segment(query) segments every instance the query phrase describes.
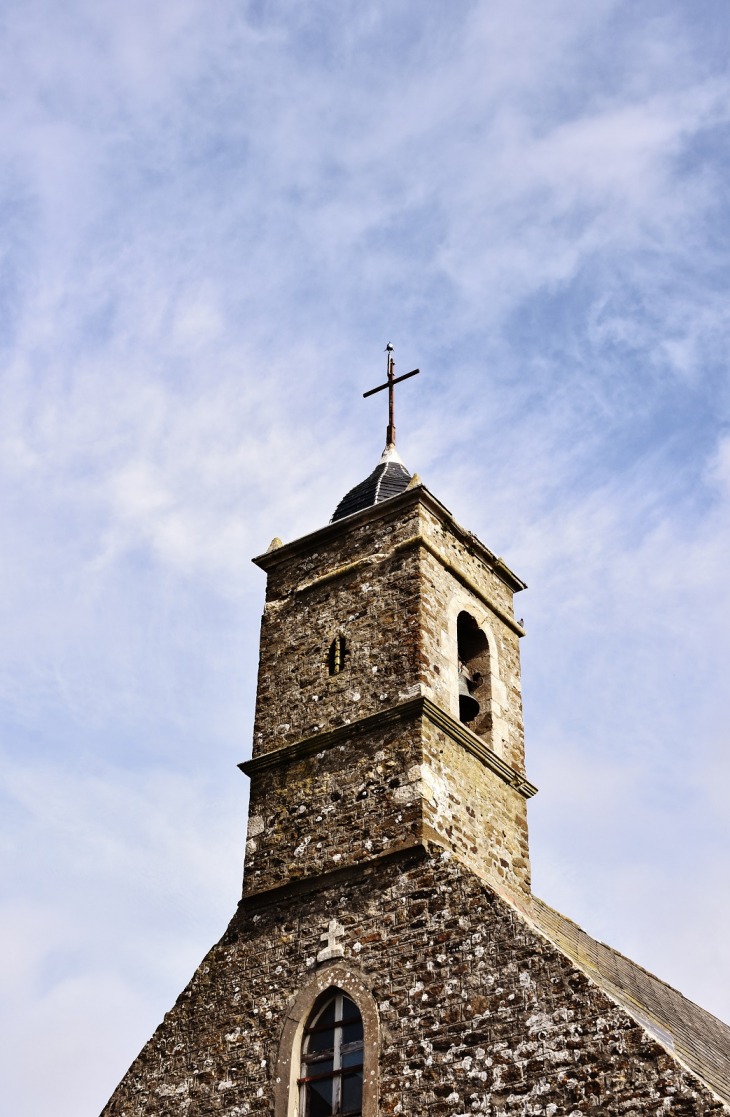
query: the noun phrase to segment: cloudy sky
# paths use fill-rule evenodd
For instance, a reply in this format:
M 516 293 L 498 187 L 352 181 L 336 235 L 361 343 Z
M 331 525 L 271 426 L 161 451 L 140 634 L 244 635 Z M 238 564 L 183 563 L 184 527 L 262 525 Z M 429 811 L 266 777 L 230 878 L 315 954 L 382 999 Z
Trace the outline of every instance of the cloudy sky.
M 394 342 L 400 372 L 419 364 L 424 373 L 401 390 L 398 445 L 408 467 L 531 585 L 515 605 L 526 624 L 523 670 L 529 775 L 541 790 L 530 806 L 535 892 L 712 1011 L 730 1021 L 730 826 L 727 812 L 730 637 L 730 303 L 729 11 L 720 0 L 453 0 L 448 5 L 412 0 L 155 0 L 6 0 L 0 33 L 0 519 L 0 745 L 2 749 L 0 943 L 4 1104 L 13 1117 L 93 1117 L 233 913 L 240 887 L 247 782 L 234 765 L 249 755 L 263 574 L 249 563 L 276 534 L 287 540 L 326 523 L 342 494 L 373 468 L 384 443 L 384 400 L 360 397 L 382 377 L 384 343 Z

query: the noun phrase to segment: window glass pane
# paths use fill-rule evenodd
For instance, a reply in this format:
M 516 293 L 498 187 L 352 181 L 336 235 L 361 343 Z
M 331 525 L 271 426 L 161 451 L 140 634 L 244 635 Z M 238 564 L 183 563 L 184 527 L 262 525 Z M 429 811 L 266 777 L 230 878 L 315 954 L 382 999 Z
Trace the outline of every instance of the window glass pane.
M 317 1052 L 332 1050 L 334 1047 L 334 1029 L 330 1029 L 319 1032 L 316 1032 L 309 1036 L 306 1048 L 307 1055 Z
M 304 1050 L 305 1054 L 310 1054 L 316 1052 L 332 1050 L 334 1046 L 334 1030 L 325 1026 L 335 1024 L 335 1016 L 336 1002 L 333 997 L 315 1019 L 310 1021 L 309 1027 L 317 1029 L 306 1040 Z
M 343 1053 L 341 1061 L 342 1067 L 361 1066 L 363 1061 L 363 1051 L 361 1047 L 359 1049 L 345 1053 Z
M 335 1001 L 334 998 L 310 1025 L 311 1026 L 321 1027 L 327 1024 L 334 1024 L 335 1020 Z
M 363 1028 L 359 1011 L 353 1001 L 347 997 L 343 997 L 343 1002 L 342 1019 L 355 1021 L 343 1027 L 342 1043 L 346 1044 L 363 1039 Z
M 302 1077 L 308 1078 L 314 1076 L 318 1076 L 324 1074 L 331 1074 L 334 1066 L 332 1056 L 328 1059 L 323 1059 L 315 1061 L 307 1061 L 302 1068 Z
M 358 1020 L 357 1022 L 346 1025 L 342 1028 L 342 1043 L 347 1044 L 363 1040 L 363 1028 L 362 1021 Z
M 309 1083 L 307 1087 L 307 1117 L 328 1117 L 332 1114 L 333 1080 L 329 1079 L 321 1082 Z
M 342 1082 L 342 1113 L 354 1112 L 360 1112 L 362 1105 L 362 1073 L 350 1075 L 343 1075 Z

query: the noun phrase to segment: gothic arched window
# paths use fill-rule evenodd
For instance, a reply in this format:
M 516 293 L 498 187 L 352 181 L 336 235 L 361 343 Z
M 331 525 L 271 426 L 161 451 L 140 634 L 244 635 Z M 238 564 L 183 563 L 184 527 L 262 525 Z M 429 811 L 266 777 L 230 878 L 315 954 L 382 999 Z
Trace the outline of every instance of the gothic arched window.
M 300 1117 L 330 1117 L 334 1115 L 357 1117 L 362 1113 L 363 1075 L 363 1020 L 355 1003 L 340 990 L 330 989 L 316 1003 L 305 1028 L 301 1059 L 300 1086 Z
M 491 728 L 490 685 L 491 681 L 489 644 L 484 633 L 479 627 L 475 619 L 465 611 L 461 611 L 457 618 L 458 671 L 459 691 L 459 710 L 460 720 L 483 737 Z

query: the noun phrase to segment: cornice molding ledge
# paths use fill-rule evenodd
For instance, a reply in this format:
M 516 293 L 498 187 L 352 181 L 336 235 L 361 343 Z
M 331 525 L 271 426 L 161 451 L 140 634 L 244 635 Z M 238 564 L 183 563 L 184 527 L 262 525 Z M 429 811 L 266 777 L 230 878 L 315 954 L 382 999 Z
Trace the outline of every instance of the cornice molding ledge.
M 462 723 L 457 721 L 439 706 L 427 698 L 423 698 L 424 707 L 423 714 L 433 725 L 445 732 L 455 741 L 461 745 L 525 798 L 530 798 L 536 794 L 538 789 L 535 785 L 490 749 L 482 739 Z
M 421 696 L 339 727 L 278 748 L 239 764 L 239 769 L 251 777 L 323 751 L 350 739 L 396 723 L 425 718 L 463 747 L 526 799 L 537 794 L 537 787 L 488 747 L 482 739 L 428 698 Z
M 301 583 L 289 592 L 298 596 L 340 578 L 354 575 L 361 569 L 385 563 L 398 554 L 411 549 L 422 547 L 447 569 L 466 588 L 480 600 L 509 628 L 522 638 L 525 634 L 525 629 L 511 615 L 496 602 L 461 569 L 446 556 L 423 534 L 415 534 L 396 544 L 387 552 L 373 556 L 366 556 L 327 572 L 307 582 Z M 496 574 L 500 559 L 490 568 Z M 279 607 L 282 602 L 275 602 Z M 272 607 L 270 602 L 266 607 Z
M 458 523 L 451 512 L 422 484 L 370 507 L 327 525 L 294 541 L 277 546 L 274 550 L 255 557 L 251 561 L 267 573 L 280 564 L 309 553 L 314 549 L 367 523 L 383 518 L 390 518 L 411 510 L 420 504 L 426 507 L 442 522 L 448 525 L 458 539 L 515 593 L 527 588 L 527 584 L 521 579 L 475 535 Z

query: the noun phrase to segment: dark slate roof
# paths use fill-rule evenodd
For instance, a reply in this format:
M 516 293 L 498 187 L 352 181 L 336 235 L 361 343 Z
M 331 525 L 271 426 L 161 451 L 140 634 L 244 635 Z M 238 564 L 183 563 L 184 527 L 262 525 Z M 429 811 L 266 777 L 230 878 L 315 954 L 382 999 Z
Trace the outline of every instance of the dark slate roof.
M 724 1101 L 730 1105 L 730 1027 L 686 998 L 682 994 L 618 952 L 592 938 L 576 924 L 533 896 L 530 902 L 530 914 L 535 926 L 650 1034 Z
M 394 447 L 386 447 L 374 471 L 363 481 L 348 492 L 339 503 L 331 521 L 333 522 L 379 503 L 404 491 L 412 479 Z

